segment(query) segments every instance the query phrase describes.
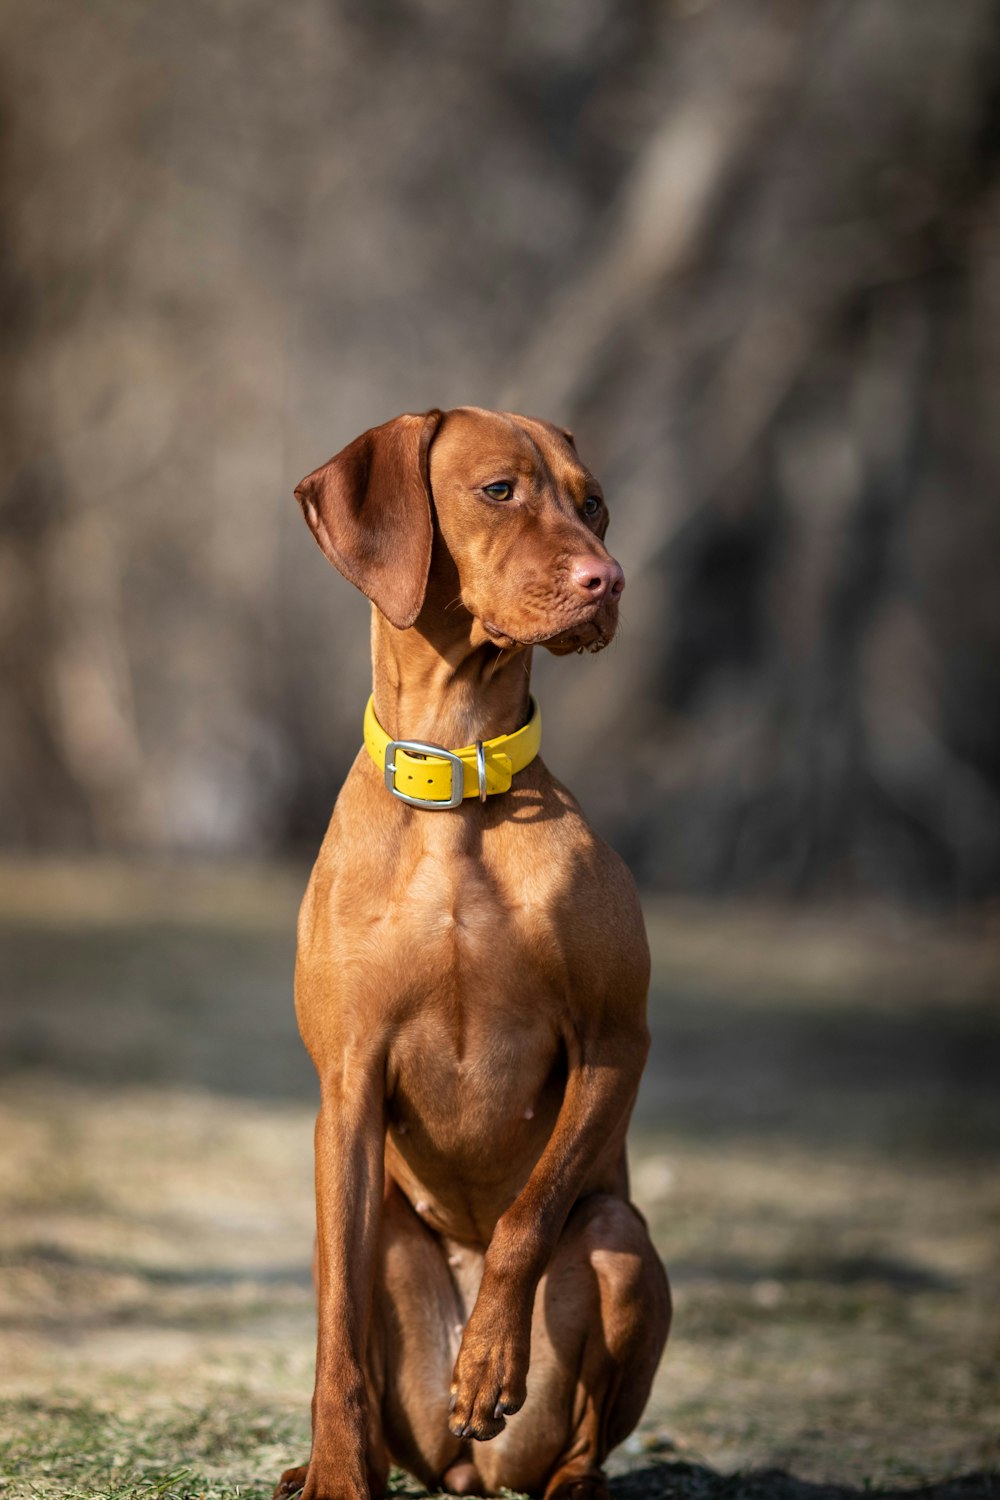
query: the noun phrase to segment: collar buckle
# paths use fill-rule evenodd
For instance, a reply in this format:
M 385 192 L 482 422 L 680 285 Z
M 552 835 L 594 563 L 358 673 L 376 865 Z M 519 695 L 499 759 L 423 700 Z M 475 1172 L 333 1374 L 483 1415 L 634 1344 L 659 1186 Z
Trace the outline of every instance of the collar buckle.
M 389 740 L 385 750 L 384 777 L 386 788 L 399 800 L 409 805 L 428 810 L 447 810 L 460 806 L 464 796 L 464 763 L 459 755 L 437 744 L 412 740 Z M 395 753 L 399 749 L 407 753 L 433 757 L 449 762 L 451 767 L 451 793 L 449 799 L 425 799 L 412 796 L 399 789 L 396 784 L 397 767 L 395 763 Z
M 475 746 L 479 796 L 480 803 L 485 804 L 487 800 L 486 758 L 483 740 L 477 740 Z

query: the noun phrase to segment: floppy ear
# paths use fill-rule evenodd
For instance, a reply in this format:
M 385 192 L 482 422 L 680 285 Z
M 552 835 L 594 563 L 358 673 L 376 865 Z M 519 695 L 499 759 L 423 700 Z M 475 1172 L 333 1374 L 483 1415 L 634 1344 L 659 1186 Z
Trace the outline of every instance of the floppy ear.
M 412 625 L 420 612 L 426 590 L 433 536 L 428 469 L 428 451 L 443 414 L 435 408 L 422 415 L 405 414 L 364 433 L 300 483 L 294 492 L 313 534 L 327 558 L 373 602 L 392 624 L 402 629 Z

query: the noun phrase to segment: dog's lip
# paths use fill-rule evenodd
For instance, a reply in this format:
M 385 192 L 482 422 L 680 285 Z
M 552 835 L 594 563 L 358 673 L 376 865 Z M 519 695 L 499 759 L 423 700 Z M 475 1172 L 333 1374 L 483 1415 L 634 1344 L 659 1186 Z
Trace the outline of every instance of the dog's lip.
M 501 630 L 484 617 L 480 622 L 493 643 L 505 649 L 531 644 L 531 642 L 519 639 Z
M 480 623 L 495 644 L 505 649 L 538 645 L 549 647 L 562 644 L 568 649 L 600 650 L 614 637 L 618 621 L 618 599 L 603 598 L 591 604 L 584 604 L 556 629 L 544 629 L 528 634 L 515 635 L 496 624 L 486 616 L 479 616 Z
M 583 626 L 561 632 L 538 643 L 550 648 L 596 654 L 608 645 L 612 637 L 613 631 L 607 632 L 599 627 L 593 622 L 587 622 Z
M 572 650 L 596 652 L 604 648 L 611 640 L 616 622 L 612 620 L 610 630 L 598 624 L 594 616 L 598 611 L 588 610 L 587 615 L 553 632 L 542 631 L 529 635 L 515 637 L 496 626 L 489 620 L 483 619 L 481 623 L 493 642 L 504 649 L 532 646 L 563 647 L 568 651 Z

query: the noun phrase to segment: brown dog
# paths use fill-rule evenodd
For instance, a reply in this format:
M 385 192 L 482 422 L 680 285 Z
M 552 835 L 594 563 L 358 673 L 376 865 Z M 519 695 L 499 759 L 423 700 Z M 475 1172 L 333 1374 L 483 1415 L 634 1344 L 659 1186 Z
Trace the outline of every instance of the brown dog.
M 584 1500 L 605 1495 L 601 1463 L 639 1420 L 669 1327 L 668 1281 L 629 1195 L 624 1139 L 649 1043 L 644 1013 L 650 960 L 632 877 L 536 755 L 539 719 L 528 694 L 532 645 L 561 653 L 602 648 L 615 629 L 624 575 L 602 544 L 608 517 L 599 486 L 578 458 L 571 435 L 544 422 L 471 408 L 400 417 L 364 434 L 301 484 L 295 493 L 327 558 L 372 600 L 373 695 L 362 749 L 341 792 L 301 909 L 296 984 L 297 1021 L 322 1083 L 316 1134 L 318 1348 L 310 1464 L 283 1475 L 277 1496 L 304 1488 L 305 1500 L 360 1500 L 383 1494 L 390 1458 L 431 1488 L 486 1495 L 507 1488 Z M 390 742 L 390 735 L 439 747 L 437 757 Z

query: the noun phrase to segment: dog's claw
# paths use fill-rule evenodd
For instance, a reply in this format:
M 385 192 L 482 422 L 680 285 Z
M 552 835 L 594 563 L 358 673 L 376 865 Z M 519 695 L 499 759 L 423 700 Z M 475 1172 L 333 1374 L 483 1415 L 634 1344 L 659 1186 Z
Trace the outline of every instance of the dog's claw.
M 458 1393 L 450 1430 L 463 1440 L 471 1435 L 479 1442 L 487 1442 L 504 1430 L 507 1416 L 519 1410 L 525 1400 L 524 1379 L 527 1368 L 527 1353 L 520 1341 L 507 1337 L 497 1337 L 489 1330 L 484 1334 L 477 1334 L 471 1321 L 465 1333 L 455 1370 L 453 1394 Z

